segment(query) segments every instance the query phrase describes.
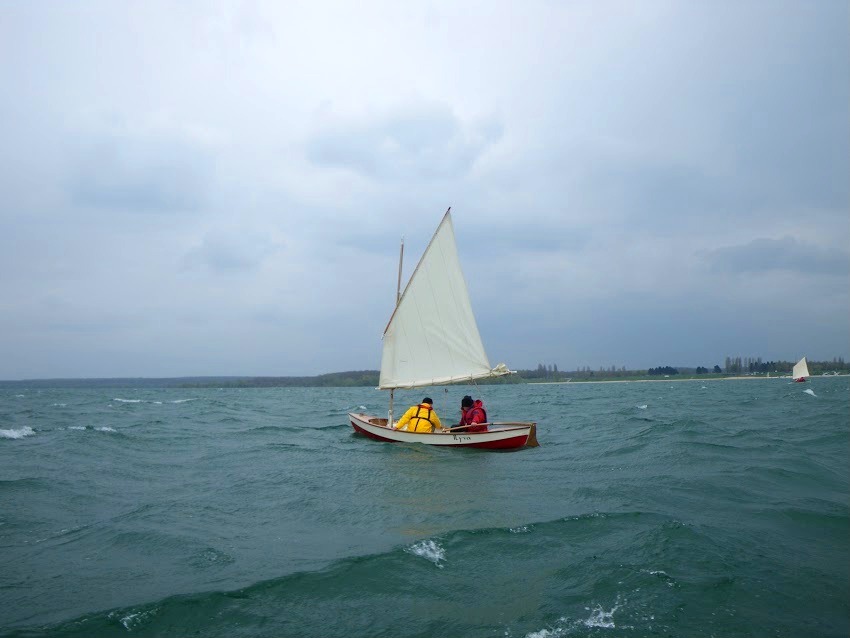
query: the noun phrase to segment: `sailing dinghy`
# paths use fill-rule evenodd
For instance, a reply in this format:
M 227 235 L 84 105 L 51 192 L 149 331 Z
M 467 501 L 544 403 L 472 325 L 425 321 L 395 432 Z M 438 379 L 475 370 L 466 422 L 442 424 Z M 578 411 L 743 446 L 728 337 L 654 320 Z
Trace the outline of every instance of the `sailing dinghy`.
M 795 364 L 792 370 L 792 377 L 795 382 L 805 382 L 806 378 L 810 376 L 805 355 L 800 361 Z
M 394 390 L 447 384 L 501 376 L 512 372 L 503 364 L 491 367 L 483 346 L 460 265 L 449 207 L 402 293 L 400 292 L 401 262 L 399 266 L 399 289 L 396 296 L 396 306 L 383 335 L 383 346 L 379 388 L 390 391 L 388 418 L 359 413 L 349 413 L 350 422 L 355 431 L 376 440 L 468 448 L 507 449 L 538 446 L 535 422 L 513 422 L 489 423 L 486 432 L 467 432 L 455 430 L 428 432 L 408 432 L 394 428 L 393 409 Z

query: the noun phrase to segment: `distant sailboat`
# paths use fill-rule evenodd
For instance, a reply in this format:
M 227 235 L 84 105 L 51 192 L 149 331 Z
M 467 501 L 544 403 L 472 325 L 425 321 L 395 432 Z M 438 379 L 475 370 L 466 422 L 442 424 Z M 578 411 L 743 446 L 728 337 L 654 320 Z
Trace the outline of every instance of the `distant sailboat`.
M 423 432 L 402 431 L 394 428 L 393 399 L 395 389 L 425 387 L 495 377 L 511 373 L 503 363 L 491 368 L 483 347 L 459 261 L 449 208 L 444 216 L 412 275 L 403 293 L 397 293 L 396 307 L 384 332 L 379 388 L 390 390 L 388 419 L 360 413 L 348 413 L 354 431 L 381 441 L 417 443 L 442 446 L 502 449 L 537 446 L 535 422 L 489 423 L 485 432 L 445 431 Z
M 807 377 L 811 376 L 810 375 L 807 365 L 806 357 L 803 357 L 800 361 L 795 364 L 792 371 L 792 377 L 795 382 L 805 382 Z

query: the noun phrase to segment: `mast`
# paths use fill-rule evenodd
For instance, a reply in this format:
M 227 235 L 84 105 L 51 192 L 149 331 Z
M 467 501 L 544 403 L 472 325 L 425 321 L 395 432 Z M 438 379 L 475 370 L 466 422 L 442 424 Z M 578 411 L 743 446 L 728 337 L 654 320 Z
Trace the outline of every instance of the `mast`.
M 402 237 L 401 239 L 399 264 L 397 286 L 396 305 L 397 306 L 401 296 L 401 288 L 402 268 L 404 245 L 404 238 Z
M 395 305 L 397 307 L 401 297 L 401 284 L 404 246 L 404 237 L 402 236 L 401 241 L 397 285 L 397 291 Z M 390 396 L 388 416 L 388 427 L 393 428 L 393 409 L 394 389 L 390 388 Z

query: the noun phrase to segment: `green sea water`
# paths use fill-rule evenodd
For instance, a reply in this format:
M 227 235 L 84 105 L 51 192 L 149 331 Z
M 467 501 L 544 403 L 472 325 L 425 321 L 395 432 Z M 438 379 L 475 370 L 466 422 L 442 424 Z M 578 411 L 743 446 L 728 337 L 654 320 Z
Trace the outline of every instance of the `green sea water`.
M 381 443 L 354 434 L 345 415 L 351 410 L 385 414 L 387 395 L 370 388 L 0 390 L 0 637 L 16 636 L 363 636 L 550 638 L 564 636 L 846 636 L 850 633 L 850 386 L 845 376 L 794 384 L 785 379 L 429 388 L 441 419 L 452 421 L 464 393 L 483 397 L 493 420 L 536 420 L 541 447 L 501 453 Z M 420 393 L 399 393 L 402 405 L 421 399 Z

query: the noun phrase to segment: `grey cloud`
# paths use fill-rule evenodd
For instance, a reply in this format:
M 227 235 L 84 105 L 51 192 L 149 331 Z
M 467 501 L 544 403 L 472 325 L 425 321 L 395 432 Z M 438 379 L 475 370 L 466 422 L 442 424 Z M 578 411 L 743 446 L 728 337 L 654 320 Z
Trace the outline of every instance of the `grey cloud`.
M 229 233 L 217 231 L 206 235 L 198 246 L 187 253 L 184 262 L 188 268 L 203 266 L 219 273 L 230 272 L 249 271 L 257 268 L 269 257 L 282 249 L 282 245 L 270 238 L 259 233 L 235 231 Z
M 777 270 L 784 270 L 810 274 L 826 274 L 846 276 L 850 271 L 850 254 L 836 249 L 821 247 L 799 241 L 789 236 L 780 239 L 760 238 L 743 245 L 725 247 L 712 251 L 705 256 L 705 260 L 714 270 L 738 272 L 755 272 Z
M 457 237 L 458 246 L 463 254 L 487 257 L 502 255 L 521 259 L 527 254 L 556 253 L 581 253 L 593 239 L 589 230 L 572 227 L 565 224 L 559 225 L 543 220 L 528 223 L 519 215 L 512 225 L 502 221 L 492 224 L 483 223 L 473 233 Z
M 850 136 L 850 91 L 847 40 L 848 5 L 824 3 L 807 5 L 781 4 L 768 13 L 760 3 L 743 3 L 732 13 L 718 12 L 713 4 L 696 3 L 667 14 L 642 39 L 611 50 L 581 97 L 554 87 L 547 101 L 573 116 L 583 127 L 550 125 L 549 139 L 523 158 L 527 169 L 518 183 L 540 182 L 549 194 L 556 188 L 578 203 L 616 216 L 637 230 L 689 226 L 708 213 L 716 220 L 797 215 L 801 209 L 819 208 L 844 219 L 850 206 L 850 154 L 846 153 Z M 520 166 L 510 166 L 507 174 L 515 180 Z
M 448 177 L 461 177 L 469 172 L 477 158 L 490 146 L 499 140 L 502 134 L 501 124 L 486 121 L 472 126 L 465 126 L 448 108 L 440 106 L 421 106 L 413 109 L 398 111 L 384 117 L 345 125 L 333 125 L 312 137 L 307 146 L 307 158 L 316 165 L 347 168 L 370 177 L 384 178 L 393 177 L 430 179 Z
M 639 225 L 645 224 L 648 216 L 656 222 L 668 223 L 674 219 L 715 210 L 734 199 L 733 184 L 721 185 L 698 168 L 672 162 L 664 163 L 646 158 L 629 159 L 613 157 L 588 162 L 584 178 L 585 184 L 586 201 L 598 207 L 623 211 Z
M 489 168 L 481 174 L 476 205 L 511 224 L 547 221 L 535 234 L 545 242 L 553 233 L 575 242 L 573 227 L 591 227 L 604 234 L 616 229 L 639 233 L 673 229 L 679 230 L 703 223 L 706 216 L 730 216 L 744 208 L 750 210 L 755 198 L 746 194 L 734 180 L 728 182 L 695 163 L 669 157 L 661 157 L 631 149 L 612 149 L 597 141 L 588 139 L 528 150 L 514 155 L 510 164 Z
M 142 212 L 178 212 L 198 210 L 205 205 L 212 177 L 212 161 L 200 149 L 186 142 L 171 140 L 142 141 L 126 138 L 112 137 L 83 151 L 70 185 L 71 197 L 75 204 L 103 209 Z
M 29 308 L 23 311 L 14 308 L 4 316 L 2 323 L 4 329 L 25 333 L 29 331 L 39 331 L 45 334 L 79 336 L 102 336 L 110 334 L 124 333 L 146 327 L 144 319 L 134 316 L 122 309 L 118 311 L 92 310 L 77 304 L 64 303 L 60 304 L 40 302 L 35 309 Z
M 847 28 L 850 3 L 743 2 L 731 9 L 712 3 L 657 3 L 634 10 L 569 3 L 523 5 L 523 29 L 505 6 L 441 12 L 432 25 L 417 17 L 431 5 L 415 3 L 389 15 L 383 6 L 303 8 L 290 3 L 185 5 L 179 11 L 129 10 L 122 4 L 94 0 L 95 12 L 38 3 L 6 3 L 0 11 L 0 78 L 10 97 L 0 102 L 0 299 L 0 377 L 201 374 L 305 374 L 380 365 L 380 336 L 395 298 L 400 236 L 405 236 L 404 284 L 446 207 L 452 205 L 460 257 L 490 360 L 525 368 L 543 360 L 569 366 L 714 364 L 724 354 L 847 356 L 850 137 Z M 342 308 L 357 307 L 356 317 L 339 320 Z M 66 304 L 40 302 L 52 293 Z

